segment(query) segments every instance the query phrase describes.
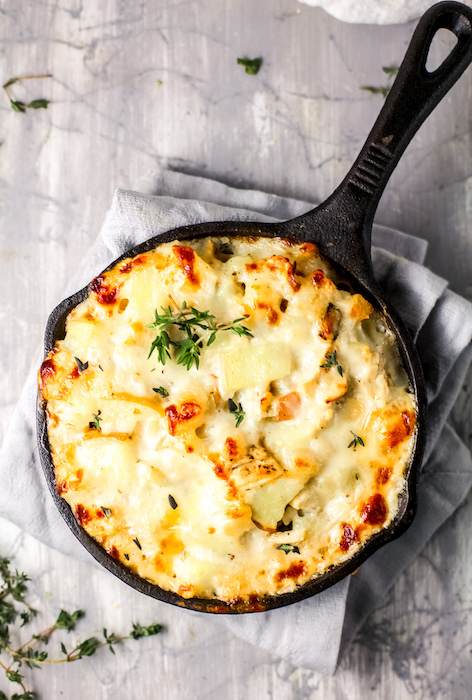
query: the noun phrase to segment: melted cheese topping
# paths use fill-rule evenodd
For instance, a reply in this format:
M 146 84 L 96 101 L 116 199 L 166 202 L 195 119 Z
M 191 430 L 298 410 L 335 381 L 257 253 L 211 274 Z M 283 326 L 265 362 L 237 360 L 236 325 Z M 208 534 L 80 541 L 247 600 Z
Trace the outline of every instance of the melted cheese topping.
M 125 260 L 91 282 L 89 297 L 69 314 L 64 341 L 59 341 L 44 361 L 39 374 L 40 390 L 46 402 L 49 438 L 59 493 L 69 504 L 80 524 L 114 557 L 146 579 L 184 597 L 201 597 L 237 602 L 290 591 L 352 556 L 375 532 L 388 527 L 396 514 L 415 433 L 415 409 L 392 333 L 385 326 L 383 318 L 361 295 L 350 292 L 312 243 L 300 245 L 278 239 L 209 239 L 166 244 L 135 258 Z M 253 337 L 221 329 L 208 347 L 209 331 L 198 330 L 203 341 L 198 369 L 178 364 L 172 344 L 165 365 L 150 350 L 157 331 L 147 326 L 169 306 L 176 312 L 184 304 L 215 316 L 215 323 L 228 325 L 241 318 Z M 174 343 L 185 336 L 175 325 L 167 330 Z M 238 423 L 233 404 L 243 411 L 243 420 Z

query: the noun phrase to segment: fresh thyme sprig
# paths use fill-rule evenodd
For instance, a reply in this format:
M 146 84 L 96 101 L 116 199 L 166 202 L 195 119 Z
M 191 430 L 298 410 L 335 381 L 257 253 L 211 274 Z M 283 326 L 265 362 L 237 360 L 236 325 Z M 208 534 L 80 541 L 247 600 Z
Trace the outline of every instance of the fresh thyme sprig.
M 362 438 L 358 436 L 351 430 L 350 432 L 351 432 L 354 437 L 354 438 L 350 443 L 348 446 L 348 449 L 352 447 L 354 448 L 354 451 L 358 445 L 362 446 L 366 446 Z
M 69 652 L 62 641 L 60 645 L 64 658 L 50 659 L 48 653 L 40 645 L 47 645 L 52 635 L 58 630 L 70 632 L 75 629 L 76 622 L 84 616 L 83 610 L 77 610 L 72 613 L 62 610 L 54 624 L 38 634 L 33 634 L 30 639 L 17 648 L 12 647 L 10 636 L 11 628 L 19 616 L 22 620 L 21 628 L 28 623 L 38 612 L 24 600 L 27 589 L 26 582 L 30 580 L 24 573 L 12 572 L 9 559 L 0 558 L 0 665 L 9 681 L 20 685 L 23 693 L 14 693 L 10 700 L 36 700 L 37 696 L 34 692 L 26 689 L 23 675 L 20 671 L 24 665 L 31 669 L 41 668 L 43 665 L 73 662 L 92 655 L 99 649 L 107 646 L 113 654 L 115 645 L 127 639 L 136 639 L 157 634 L 163 630 L 162 624 L 154 623 L 146 627 L 134 622 L 131 632 L 125 636 L 118 636 L 114 633 L 109 633 L 103 628 L 103 639 L 92 637 L 76 644 Z M 0 689 L 0 700 L 8 700 L 7 695 Z M 25 606 L 26 610 L 19 611 L 15 603 Z
M 240 323 L 245 317 L 237 318 L 231 324 L 215 323 L 215 316 L 208 311 L 200 311 L 194 307 L 187 307 L 185 300 L 177 311 L 173 311 L 170 306 L 161 308 L 164 313 L 160 314 L 155 309 L 155 318 L 153 322 L 145 327 L 152 329 L 157 329 L 157 335 L 152 343 L 148 359 L 156 349 L 159 362 L 165 365 L 167 358 L 171 358 L 170 350 L 172 346 L 176 348 L 175 361 L 183 365 L 189 370 L 194 364 L 198 370 L 202 347 L 203 348 L 205 340 L 199 330 L 210 333 L 206 344 L 207 348 L 215 341 L 217 333 L 221 331 L 230 331 L 239 336 L 254 337 L 248 328 Z M 184 334 L 183 338 L 173 340 L 168 333 L 172 327 Z
M 325 362 L 319 366 L 322 368 L 327 368 L 336 367 L 338 372 L 342 378 L 343 374 L 343 370 L 337 359 L 337 352 L 336 350 L 332 353 L 327 353 L 325 358 Z
M 233 414 L 236 420 L 236 427 L 239 427 L 240 423 L 244 420 L 245 413 L 242 407 L 241 403 L 237 404 L 230 398 L 228 401 L 228 407 L 229 411 Z
M 10 88 L 15 84 L 24 80 L 35 79 L 40 79 L 54 77 L 50 74 L 43 74 L 41 75 L 27 75 L 9 79 L 3 86 L 11 105 L 12 109 L 17 112 L 26 112 L 27 109 L 36 109 L 47 108 L 50 101 L 45 99 L 36 99 L 28 103 L 23 102 L 18 100 L 14 100 Z

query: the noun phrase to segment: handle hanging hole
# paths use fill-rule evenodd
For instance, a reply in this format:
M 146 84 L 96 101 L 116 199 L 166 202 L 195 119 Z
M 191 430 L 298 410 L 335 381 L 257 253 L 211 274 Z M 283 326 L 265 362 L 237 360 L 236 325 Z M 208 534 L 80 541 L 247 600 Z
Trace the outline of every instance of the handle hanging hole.
M 436 33 L 431 43 L 428 53 L 426 63 L 426 71 L 429 73 L 433 73 L 443 64 L 445 60 L 450 54 L 456 45 L 458 40 L 455 34 L 451 31 L 441 27 Z

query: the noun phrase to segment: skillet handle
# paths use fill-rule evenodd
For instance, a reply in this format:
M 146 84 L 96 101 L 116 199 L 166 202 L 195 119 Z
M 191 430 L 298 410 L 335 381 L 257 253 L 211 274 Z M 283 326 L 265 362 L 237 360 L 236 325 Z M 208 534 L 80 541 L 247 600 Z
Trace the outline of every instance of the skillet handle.
M 472 60 L 472 9 L 460 3 L 445 1 L 432 6 L 420 19 L 390 92 L 376 121 L 358 157 L 342 183 L 328 199 L 316 209 L 297 220 L 305 230 L 303 234 L 304 240 L 316 238 L 326 253 L 337 260 L 362 280 L 371 275 L 371 231 L 373 218 L 380 198 L 391 174 L 410 141 L 423 122 L 458 79 Z M 457 38 L 457 43 L 440 67 L 430 73 L 426 68 L 427 56 L 434 37 L 441 27 L 450 30 Z

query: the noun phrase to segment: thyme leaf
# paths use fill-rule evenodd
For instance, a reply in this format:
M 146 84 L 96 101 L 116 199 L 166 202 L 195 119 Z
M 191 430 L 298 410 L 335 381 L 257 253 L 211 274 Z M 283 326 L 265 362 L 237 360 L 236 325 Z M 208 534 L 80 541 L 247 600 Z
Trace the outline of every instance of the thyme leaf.
M 325 362 L 319 366 L 322 368 L 327 368 L 336 367 L 338 372 L 342 378 L 343 374 L 343 370 L 337 359 L 337 352 L 336 350 L 332 353 L 327 353 L 325 358 Z
M 69 613 L 65 610 L 61 610 L 59 615 L 54 625 L 55 629 L 64 629 L 69 632 L 74 629 L 77 621 L 83 617 L 85 613 L 80 609 L 73 612 L 74 613 Z
M 245 413 L 242 407 L 241 403 L 237 404 L 230 398 L 228 401 L 228 407 L 229 411 L 233 414 L 236 420 L 236 427 L 238 427 L 244 419 Z
M 275 549 L 284 551 L 287 556 L 288 554 L 289 553 L 295 553 L 300 554 L 300 551 L 298 547 L 294 545 L 290 544 L 282 544 L 278 546 Z
M 103 419 L 99 416 L 101 415 L 101 410 L 98 410 L 97 414 L 92 414 L 94 419 L 93 421 L 89 422 L 89 428 L 91 429 L 95 429 L 101 432 L 100 421 Z
M 244 66 L 246 74 L 251 75 L 256 75 L 259 71 L 262 64 L 262 58 L 256 58 L 252 59 L 244 58 L 237 58 L 237 64 Z
M 157 388 L 153 388 L 153 391 L 160 395 L 164 398 L 166 398 L 169 396 L 169 392 L 163 387 L 161 386 Z
M 362 446 L 366 446 L 362 438 L 358 436 L 351 430 L 350 432 L 351 432 L 354 437 L 354 439 L 349 443 L 348 448 L 348 449 L 352 447 L 354 448 L 354 451 L 358 445 Z

